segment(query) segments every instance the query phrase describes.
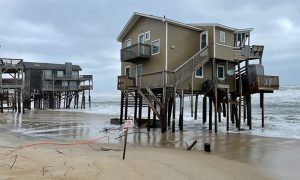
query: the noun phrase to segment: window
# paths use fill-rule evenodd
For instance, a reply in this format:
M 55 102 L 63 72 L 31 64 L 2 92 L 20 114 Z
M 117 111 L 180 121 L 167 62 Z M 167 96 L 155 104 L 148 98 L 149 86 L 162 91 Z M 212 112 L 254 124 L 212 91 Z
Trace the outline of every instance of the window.
M 224 80 L 224 66 L 218 65 L 217 68 L 217 78 L 223 80 Z
M 64 71 L 57 71 L 57 77 L 64 77 Z
M 125 41 L 125 48 L 128 47 L 132 46 L 131 45 L 131 39 L 129 39 Z
M 128 67 L 125 67 L 125 75 L 129 77 L 131 76 L 131 70 L 130 66 L 126 66 Z
M 225 32 L 224 31 L 220 31 L 220 43 L 225 43 Z
M 72 88 L 77 87 L 77 82 L 75 81 L 70 81 L 70 83 L 69 81 L 70 87 L 74 87 Z
M 49 78 L 53 77 L 52 76 L 52 70 L 45 70 L 43 71 L 44 77 Z
M 63 87 L 67 87 L 68 85 L 68 81 L 62 81 L 62 85 Z
M 150 39 L 150 31 L 146 31 L 148 32 L 145 32 L 145 41 L 151 40 Z
M 208 34 L 206 30 L 204 33 L 203 31 L 200 35 L 200 48 L 201 50 L 205 48 L 207 46 L 208 42 Z
M 195 77 L 198 78 L 203 78 L 203 66 L 201 67 L 197 70 L 195 72 Z
M 151 48 L 151 54 L 154 55 L 161 53 L 160 52 L 160 40 L 154 40 L 156 41 L 152 41 Z
M 72 77 L 79 77 L 79 71 L 72 71 Z

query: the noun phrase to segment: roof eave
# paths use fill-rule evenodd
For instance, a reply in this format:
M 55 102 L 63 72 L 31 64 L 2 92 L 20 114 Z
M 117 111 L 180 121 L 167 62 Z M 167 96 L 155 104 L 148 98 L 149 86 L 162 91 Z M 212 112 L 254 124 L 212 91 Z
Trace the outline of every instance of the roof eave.
M 145 17 L 158 20 L 167 22 L 171 24 L 177 25 L 190 29 L 198 31 L 201 31 L 201 28 L 199 28 L 186 24 L 176 21 L 169 19 L 156 16 L 134 12 L 130 19 L 128 21 L 123 29 L 117 38 L 118 43 L 119 42 L 123 41 L 122 40 L 138 20 L 141 17 Z

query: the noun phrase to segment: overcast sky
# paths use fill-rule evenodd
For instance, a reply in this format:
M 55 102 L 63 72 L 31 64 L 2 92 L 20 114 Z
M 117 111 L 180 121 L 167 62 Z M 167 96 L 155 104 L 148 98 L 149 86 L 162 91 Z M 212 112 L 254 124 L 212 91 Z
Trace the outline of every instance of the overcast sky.
M 160 16 L 164 15 L 168 18 L 186 23 L 219 23 L 238 28 L 245 28 L 250 27 L 254 28 L 251 39 L 252 43 L 265 45 L 263 61 L 265 68 L 265 74 L 272 75 L 280 75 L 280 85 L 300 85 L 300 1 L 296 0 L 291 1 L 261 0 L 242 1 L 238 0 L 227 0 L 222 2 L 218 0 L 209 0 L 205 1 L 191 0 L 109 0 L 0 0 L 0 57 L 21 58 L 25 61 L 35 61 L 53 63 L 63 63 L 67 60 L 84 68 L 82 73 L 94 75 L 95 93 L 116 92 L 117 77 L 120 73 L 120 59 L 119 55 L 120 45 L 116 38 L 133 13 L 138 12 Z

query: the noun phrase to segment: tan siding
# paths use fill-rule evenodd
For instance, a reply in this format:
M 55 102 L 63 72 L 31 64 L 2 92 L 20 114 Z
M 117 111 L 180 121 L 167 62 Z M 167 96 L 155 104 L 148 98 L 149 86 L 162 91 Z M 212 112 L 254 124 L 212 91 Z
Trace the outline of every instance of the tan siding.
M 168 26 L 168 71 L 173 71 L 185 62 L 190 58 L 197 52 L 200 50 L 200 32 L 188 29 L 170 24 Z
M 122 75 L 124 75 L 124 67 L 128 65 L 131 65 L 132 69 L 132 76 L 135 77 L 135 69 L 133 72 L 133 68 L 134 70 L 136 64 L 142 64 L 142 68 L 143 74 L 164 70 L 165 60 L 165 23 L 157 20 L 142 17 L 128 33 L 124 38 L 122 42 L 122 49 L 124 46 L 125 42 L 127 39 L 131 39 L 131 44 L 133 45 L 138 43 L 138 35 L 145 32 L 150 31 L 150 40 L 144 42 L 147 44 L 151 45 L 151 42 L 157 39 L 160 39 L 160 53 L 156 55 L 151 56 L 151 58 L 146 60 L 136 60 L 135 63 L 122 63 Z
M 216 36 L 216 58 L 226 60 L 233 60 L 233 56 L 234 37 L 234 33 L 231 31 L 230 31 L 216 27 L 215 34 L 216 32 L 215 38 Z M 225 43 L 221 43 L 220 40 L 220 31 L 226 32 L 225 33 Z
M 211 26 L 201 26 L 200 29 L 201 27 L 202 31 L 207 31 L 208 33 L 208 42 L 209 58 L 213 58 L 213 27 Z M 200 42 L 200 39 L 199 40 Z
M 211 62 L 207 62 L 204 66 L 203 70 L 204 76 L 203 74 L 203 78 L 195 78 L 194 76 L 194 87 L 193 87 L 195 91 L 200 91 L 202 90 L 202 86 L 203 82 L 204 82 L 209 79 L 211 80 L 212 78 L 212 64 Z M 191 90 L 191 87 L 192 77 L 189 78 L 183 83 L 179 86 L 179 89 L 190 90 Z

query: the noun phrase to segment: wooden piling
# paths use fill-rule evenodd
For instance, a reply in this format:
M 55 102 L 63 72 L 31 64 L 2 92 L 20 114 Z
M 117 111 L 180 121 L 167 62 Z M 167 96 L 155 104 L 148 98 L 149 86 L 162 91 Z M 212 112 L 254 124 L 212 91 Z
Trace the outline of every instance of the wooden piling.
M 172 133 L 175 133 L 175 125 L 176 111 L 176 88 L 174 88 L 173 97 L 173 103 L 172 101 L 173 105 L 173 114 L 172 117 L 173 115 L 172 120 Z
M 260 92 L 260 102 L 261 112 L 262 124 L 262 128 L 264 128 L 264 93 L 262 92 Z
M 150 127 L 151 113 L 151 109 L 148 105 L 148 113 L 147 126 L 147 131 L 150 131 Z
M 142 99 L 143 101 L 142 96 L 139 96 L 139 106 L 138 121 L 138 127 L 141 127 L 142 117 Z
M 196 94 L 195 103 L 195 107 L 194 116 L 194 120 L 197 120 L 198 106 L 198 96 L 200 95 Z
M 123 116 L 124 102 L 124 93 L 125 92 L 121 91 L 121 101 L 120 105 L 121 103 L 120 108 L 120 124 L 124 123 L 123 122 Z
M 173 100 L 173 96 L 170 96 L 168 103 L 168 118 L 167 116 L 168 120 L 168 127 L 172 126 L 171 125 L 171 120 L 172 112 Z
M 226 105 L 223 101 L 222 105 L 223 115 L 224 119 L 226 116 Z
M 249 94 L 249 96 L 248 94 L 246 98 L 247 100 L 247 123 L 249 127 L 249 130 L 253 129 L 252 128 L 252 119 L 251 112 L 252 114 L 251 99 L 251 94 Z
M 128 90 L 125 90 L 125 104 L 124 117 L 125 120 L 128 119 Z
M 209 99 L 209 129 L 211 132 L 212 128 L 212 101 L 210 97 Z
M 202 119 L 202 123 L 206 123 L 207 119 L 206 121 L 207 117 L 207 98 L 206 94 L 204 94 L 203 101 L 203 106 Z
M 214 88 L 215 92 L 214 97 L 215 102 L 214 106 L 215 104 L 214 108 L 215 106 L 214 110 L 214 114 L 215 124 L 214 123 L 215 127 L 215 132 L 217 132 L 217 119 L 218 105 L 218 96 L 217 92 L 218 90 L 216 86 Z
M 138 99 L 138 94 L 137 90 L 135 90 L 134 97 L 134 120 L 138 119 L 137 118 L 137 113 Z
M 18 94 L 18 112 L 21 113 L 22 112 L 21 109 L 21 93 L 19 89 Z
M 183 90 L 181 90 L 180 103 L 180 107 L 179 122 L 179 130 L 182 131 L 183 131 L 183 120 L 184 106 L 184 94 Z
M 153 127 L 156 128 L 156 116 L 154 112 L 153 113 Z M 157 105 L 155 101 L 154 102 L 154 107 L 156 110 L 157 106 Z
M 3 113 L 3 96 L 4 95 L 0 94 L 0 106 L 1 104 L 0 112 Z

